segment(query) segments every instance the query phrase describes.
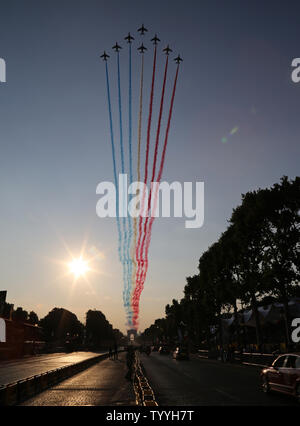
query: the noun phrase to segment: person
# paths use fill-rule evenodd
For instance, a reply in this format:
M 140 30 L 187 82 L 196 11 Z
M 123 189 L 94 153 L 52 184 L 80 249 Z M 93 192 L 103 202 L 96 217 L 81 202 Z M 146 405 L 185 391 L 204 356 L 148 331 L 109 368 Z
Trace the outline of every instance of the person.
M 114 349 L 114 360 L 117 360 L 118 358 L 118 347 L 116 343 L 115 342 Z
M 134 348 L 131 346 L 129 346 L 128 349 L 126 357 L 126 362 L 128 370 L 125 377 L 127 380 L 132 381 L 134 377 L 135 371 L 135 366 L 136 356 Z
M 112 356 L 112 349 L 110 345 L 109 347 L 109 357 L 111 360 Z

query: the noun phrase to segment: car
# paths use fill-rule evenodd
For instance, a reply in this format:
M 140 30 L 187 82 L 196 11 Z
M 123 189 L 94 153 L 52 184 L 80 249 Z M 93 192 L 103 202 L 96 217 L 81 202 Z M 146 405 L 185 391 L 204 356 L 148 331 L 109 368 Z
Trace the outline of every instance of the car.
M 283 354 L 277 357 L 270 367 L 264 368 L 261 373 L 262 388 L 265 393 L 272 391 L 274 391 L 294 396 L 300 404 L 300 353 L 289 353 L 287 354 Z
M 152 347 L 152 350 L 153 352 L 157 352 L 159 350 L 159 346 L 155 345 Z
M 162 355 L 169 355 L 170 353 L 170 349 L 166 346 L 161 346 L 159 349 L 159 354 Z
M 189 360 L 189 353 L 187 349 L 188 348 L 182 347 L 178 347 L 174 350 L 173 354 L 173 358 L 177 360 Z

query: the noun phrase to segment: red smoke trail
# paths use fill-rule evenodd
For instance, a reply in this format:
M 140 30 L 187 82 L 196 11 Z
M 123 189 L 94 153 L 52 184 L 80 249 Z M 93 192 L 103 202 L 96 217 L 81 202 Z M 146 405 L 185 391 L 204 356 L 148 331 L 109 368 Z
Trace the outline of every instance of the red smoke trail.
M 145 171 L 144 184 L 147 185 L 148 175 L 148 166 L 149 158 L 150 142 L 150 138 L 152 115 L 153 104 L 154 90 L 155 77 L 156 67 L 156 59 L 157 49 L 155 44 L 154 53 L 152 79 L 150 99 L 149 111 L 147 131 L 146 155 L 145 162 Z M 135 289 L 133 295 L 133 302 L 132 302 L 134 313 L 136 309 L 135 307 L 138 300 L 136 299 L 137 289 L 139 286 L 139 278 L 141 271 L 141 263 L 143 263 L 139 256 L 139 251 L 141 242 L 142 228 L 143 217 L 140 214 L 139 221 L 139 233 L 138 242 L 136 248 L 136 258 L 138 265 L 136 276 L 136 284 Z M 141 206 L 141 213 L 144 209 L 145 197 L 145 190 L 143 189 L 142 201 Z
M 137 303 L 134 309 L 133 323 L 136 324 L 139 313 L 139 301 L 141 293 L 142 292 L 148 268 L 148 256 L 149 248 L 151 240 L 151 235 L 152 227 L 155 217 L 151 217 L 151 218 L 147 235 L 146 247 L 145 258 L 145 265 L 144 272 L 141 278 L 136 296 Z M 166 152 L 171 121 L 176 89 L 179 70 L 179 64 L 178 64 L 175 77 L 172 95 L 169 113 L 166 131 L 163 149 L 160 165 L 158 176 L 156 182 L 160 182 L 163 171 Z M 157 206 L 158 192 L 158 183 L 155 189 L 153 212 L 155 212 Z
M 165 66 L 164 77 L 161 96 L 159 116 L 157 129 L 155 146 L 153 162 L 152 173 L 152 177 L 150 182 L 153 182 L 155 177 L 158 152 L 160 132 L 164 101 L 165 90 L 166 84 L 168 65 L 168 56 L 166 56 L 166 61 Z M 140 251 L 140 258 L 142 258 L 144 262 L 142 266 L 141 276 L 145 275 L 144 274 L 144 270 L 147 266 L 148 259 L 143 256 L 144 249 L 145 245 L 146 236 L 149 231 L 147 228 L 149 219 L 148 215 L 145 220 L 144 227 L 144 233 Z M 148 199 L 148 203 L 147 212 L 150 211 L 152 195 L 152 189 L 151 187 Z M 140 282 L 141 284 L 141 277 Z

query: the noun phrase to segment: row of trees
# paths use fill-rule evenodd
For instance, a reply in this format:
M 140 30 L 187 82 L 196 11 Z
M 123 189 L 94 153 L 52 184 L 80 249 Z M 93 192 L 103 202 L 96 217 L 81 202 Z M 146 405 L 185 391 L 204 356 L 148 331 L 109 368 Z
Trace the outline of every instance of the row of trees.
M 11 319 L 17 322 L 26 323 L 33 325 L 38 324 L 39 320 L 38 316 L 34 311 L 30 311 L 29 313 L 21 307 L 17 307 L 17 309 L 14 309 L 14 305 L 5 302 L 3 307 L 3 311 L 0 315 L 4 318 Z
M 114 329 L 101 311 L 97 310 L 89 310 L 86 314 L 86 323 L 85 325 L 80 322 L 75 314 L 63 308 L 53 308 L 45 317 L 40 320 L 34 311 L 28 312 L 21 307 L 14 309 L 12 304 L 5 303 L 3 317 L 14 321 L 18 323 L 37 325 L 41 327 L 41 339 L 50 344 L 62 344 L 67 341 L 72 342 L 77 345 L 84 345 L 89 347 L 95 349 L 111 344 L 118 343 L 122 340 L 123 335 L 118 329 Z
M 299 286 L 300 266 L 300 178 L 296 177 L 293 181 L 284 176 L 280 182 L 270 188 L 249 192 L 242 196 L 242 203 L 233 212 L 227 229 L 213 245 L 200 257 L 197 275 L 188 277 L 184 290 L 184 297 L 180 302 L 173 300 L 172 304 L 166 306 L 166 317 L 155 321 L 153 325 L 144 331 L 144 338 L 162 335 L 171 338 L 177 334 L 179 329 L 187 330 L 190 337 L 197 343 L 204 341 L 210 343 L 212 326 L 219 331 L 219 344 L 223 344 L 221 320 L 225 312 L 234 312 L 236 337 L 239 341 L 238 307 L 247 308 L 252 307 L 256 325 L 256 343 L 261 349 L 263 341 L 258 306 L 275 299 L 283 304 L 284 333 L 286 344 L 290 346 L 290 322 L 288 304 L 289 297 L 300 296 Z
M 66 341 L 75 343 L 78 345 L 83 345 L 93 349 L 101 348 L 110 344 L 119 342 L 123 336 L 121 332 L 117 329 L 114 329 L 101 311 L 95 310 L 89 310 L 86 314 L 86 322 L 85 326 L 79 321 L 74 313 L 62 308 L 55 308 L 47 314 L 39 323 L 42 329 L 44 338 L 47 343 L 60 342 L 62 343 Z

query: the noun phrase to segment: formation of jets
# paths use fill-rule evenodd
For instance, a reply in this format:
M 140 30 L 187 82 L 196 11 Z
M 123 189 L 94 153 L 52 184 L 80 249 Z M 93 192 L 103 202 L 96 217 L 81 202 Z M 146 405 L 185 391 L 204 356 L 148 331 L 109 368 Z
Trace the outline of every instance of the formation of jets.
M 127 40 L 128 44 L 129 43 L 133 42 L 131 41 L 134 40 L 134 37 L 131 36 L 130 31 L 128 34 L 124 39 Z
M 101 56 L 101 59 L 102 57 L 104 61 L 108 61 L 107 60 L 110 56 L 107 54 L 106 54 L 105 50 L 104 52 Z
M 136 31 L 140 32 L 141 35 L 144 35 L 146 31 L 147 33 L 148 31 L 149 30 L 144 27 L 144 24 L 141 25 L 143 26 Z
M 157 45 L 160 40 L 155 33 L 154 39 L 153 37 L 151 40 L 152 41 L 154 45 Z
M 172 50 L 169 46 L 168 44 L 167 46 L 164 50 L 163 48 L 163 52 L 167 53 L 165 54 L 168 55 L 169 55 L 170 52 L 172 52 Z
M 117 41 L 116 44 L 111 48 L 113 49 L 117 52 L 119 52 L 120 49 L 122 49 L 122 47 L 118 45 Z
M 141 51 L 140 52 L 140 53 L 144 53 L 145 49 L 146 51 L 147 49 L 143 44 L 142 42 L 142 44 L 137 50 Z
M 148 32 L 148 30 L 142 23 L 142 26 L 137 30 L 140 34 L 142 36 L 146 34 L 144 33 Z M 134 38 L 129 32 L 127 36 L 123 39 L 127 41 L 127 43 L 131 44 L 134 39 Z M 159 42 L 160 42 L 160 40 L 157 36 L 157 34 L 155 34 L 155 35 L 151 40 L 156 47 Z M 111 48 L 117 53 L 119 53 L 120 49 L 122 49 L 122 48 L 116 41 L 116 44 Z M 142 43 L 137 49 L 139 52 L 143 54 L 147 49 Z M 167 55 L 169 55 L 172 51 L 168 44 L 163 50 L 163 52 Z M 105 50 L 104 53 L 100 56 L 105 62 L 110 57 L 106 52 Z M 184 60 L 182 59 L 179 54 L 174 60 L 178 65 Z

